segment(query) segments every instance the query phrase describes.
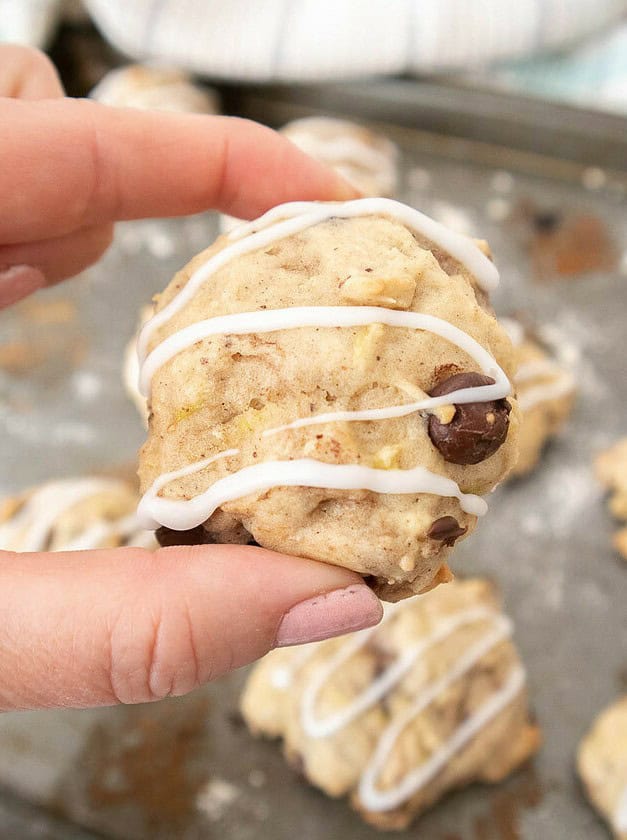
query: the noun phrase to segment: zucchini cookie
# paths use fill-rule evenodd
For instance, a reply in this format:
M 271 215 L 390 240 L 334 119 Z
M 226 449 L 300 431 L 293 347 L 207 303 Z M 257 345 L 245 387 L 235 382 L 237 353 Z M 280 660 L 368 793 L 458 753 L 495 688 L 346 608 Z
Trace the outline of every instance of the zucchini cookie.
M 296 203 L 284 205 L 221 238 L 178 273 L 156 303 L 156 313 L 142 330 L 139 343 L 142 390 L 149 396 L 149 437 L 140 454 L 141 512 L 146 527 L 195 532 L 194 540 L 214 542 L 255 542 L 270 549 L 341 565 L 363 574 L 379 596 L 393 601 L 426 590 L 451 576 L 445 562 L 455 542 L 469 534 L 488 506 L 479 496 L 490 491 L 511 469 L 517 458 L 518 411 L 508 378 L 514 369 L 512 344 L 488 305 L 487 291 L 499 280 L 495 266 L 475 242 L 390 199 L 363 199 L 344 203 Z
M 537 750 L 540 740 L 539 729 L 530 722 L 524 671 L 511 638 L 512 624 L 502 613 L 492 585 L 482 580 L 458 581 L 397 605 L 388 605 L 380 626 L 345 637 L 302 647 L 275 649 L 255 666 L 242 695 L 241 709 L 253 734 L 282 738 L 287 761 L 302 770 L 306 779 L 332 797 L 348 796 L 366 821 L 383 829 L 401 829 L 451 790 L 476 781 L 499 782 Z

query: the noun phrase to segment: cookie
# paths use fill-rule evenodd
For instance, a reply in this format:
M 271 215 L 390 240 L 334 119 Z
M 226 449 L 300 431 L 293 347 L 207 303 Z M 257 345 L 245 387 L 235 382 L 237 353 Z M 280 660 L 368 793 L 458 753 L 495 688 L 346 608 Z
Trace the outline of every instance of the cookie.
M 124 546 L 139 546 L 147 548 L 157 548 L 153 533 L 142 529 L 136 515 L 137 495 L 124 481 L 95 477 L 88 477 L 48 482 L 17 496 L 0 500 L 0 549 L 19 552 L 80 550 Z
M 216 91 L 193 83 L 190 76 L 183 71 L 175 68 L 133 64 L 109 71 L 90 93 L 90 97 L 104 104 L 119 107 L 177 112 L 213 114 L 219 113 L 219 103 Z
M 509 318 L 502 318 L 501 322 L 508 332 L 513 343 L 517 370 L 513 381 L 522 418 L 519 440 L 519 459 L 509 477 L 520 477 L 528 474 L 536 467 L 547 442 L 558 434 L 571 413 L 574 403 L 576 391 L 576 382 L 573 373 L 550 353 L 549 348 L 533 338 L 519 322 Z
M 627 522 L 627 437 L 621 439 L 611 447 L 598 455 L 595 464 L 596 474 L 599 480 L 610 492 L 608 507 L 612 515 L 620 521 Z M 615 533 L 613 542 L 615 549 L 627 560 L 627 527 L 620 529 Z
M 627 840 L 627 695 L 603 711 L 596 720 L 592 728 L 580 744 L 577 759 L 578 772 L 590 801 L 608 823 L 616 840 Z
M 330 117 L 306 117 L 288 123 L 279 131 L 305 153 L 334 169 L 365 196 L 379 197 L 393 197 L 398 189 L 400 161 L 400 152 L 398 146 L 387 138 L 362 125 L 348 120 Z M 223 233 L 228 233 L 240 224 L 242 220 L 223 214 L 220 218 L 220 228 Z
M 302 769 L 304 777 L 331 797 L 347 797 L 367 822 L 384 829 L 401 829 L 452 790 L 476 781 L 499 782 L 539 749 L 540 730 L 530 721 L 524 670 L 511 638 L 512 624 L 502 612 L 493 586 L 484 580 L 458 581 L 397 605 L 387 605 L 382 623 L 376 628 L 321 643 L 272 651 L 252 670 L 240 702 L 247 725 L 255 735 L 282 738 L 287 762 Z
M 262 218 L 223 237 L 179 272 L 157 301 L 156 314 L 143 329 L 140 340 L 142 388 L 150 397 L 150 435 L 139 456 L 144 523 L 182 531 L 203 525 L 217 541 L 232 541 L 235 531 L 267 548 L 351 568 L 365 576 L 380 597 L 395 600 L 426 590 L 450 576 L 445 561 L 456 541 L 468 535 L 488 506 L 478 495 L 490 491 L 516 462 L 518 411 L 507 376 L 513 372 L 512 345 L 487 304 L 487 290 L 499 279 L 495 267 L 472 240 L 449 231 L 411 208 L 387 199 L 366 199 L 338 204 L 295 203 L 275 208 Z

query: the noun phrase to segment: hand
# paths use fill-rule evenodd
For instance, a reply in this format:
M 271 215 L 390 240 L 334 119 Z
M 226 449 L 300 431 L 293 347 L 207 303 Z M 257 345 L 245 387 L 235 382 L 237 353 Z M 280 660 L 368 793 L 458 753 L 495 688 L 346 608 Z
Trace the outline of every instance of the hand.
M 274 646 L 320 639 L 374 624 L 381 618 L 381 605 L 359 576 L 347 570 L 248 546 L 195 546 L 148 551 L 128 549 L 32 554 L 0 553 L 0 709 L 87 706 L 143 702 L 183 693 L 261 656 Z M 243 217 L 255 216 L 276 203 L 296 199 L 347 199 L 355 192 L 329 170 L 305 156 L 277 134 L 253 123 L 232 118 L 160 114 L 112 109 L 95 103 L 65 99 L 53 67 L 42 54 L 16 47 L 0 47 L 0 124 L 0 306 L 5 306 L 42 286 L 70 276 L 97 259 L 109 245 L 114 220 L 193 213 L 212 207 Z

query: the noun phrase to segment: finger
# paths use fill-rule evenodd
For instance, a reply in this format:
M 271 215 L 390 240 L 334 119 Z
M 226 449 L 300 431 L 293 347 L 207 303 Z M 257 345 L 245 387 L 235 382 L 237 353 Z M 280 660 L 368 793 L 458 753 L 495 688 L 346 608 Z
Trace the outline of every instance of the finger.
M 34 103 L 0 100 L 0 159 L 11 164 L 0 167 L 0 241 L 13 242 L 61 236 L 79 228 L 122 219 L 184 215 L 214 208 L 241 218 L 251 218 L 282 202 L 299 199 L 349 199 L 358 194 L 330 169 L 312 159 L 275 132 L 257 124 L 236 118 L 116 109 L 94 102 L 67 99 Z
M 154 553 L 136 549 L 50 554 L 2 554 L 0 569 L 0 710 L 46 707 L 75 707 L 144 702 L 187 692 L 205 682 L 260 657 L 273 646 L 323 638 L 376 623 L 381 617 L 381 604 L 357 575 L 344 569 L 250 547 L 198 546 L 162 549 Z
M 113 237 L 113 225 L 103 224 L 52 239 L 16 245 L 0 246 L 0 271 L 12 266 L 25 265 L 36 268 L 42 272 L 48 285 L 75 275 L 98 260 L 110 245 Z
M 64 97 L 64 91 L 55 67 L 45 54 L 33 48 L 15 44 L 0 45 L 0 97 L 7 97 L 31 100 Z

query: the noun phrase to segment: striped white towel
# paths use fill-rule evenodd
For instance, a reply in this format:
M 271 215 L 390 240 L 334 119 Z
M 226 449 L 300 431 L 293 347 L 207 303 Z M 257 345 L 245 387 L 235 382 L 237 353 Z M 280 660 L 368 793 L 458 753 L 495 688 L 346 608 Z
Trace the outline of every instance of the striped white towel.
M 114 45 L 135 58 L 155 58 L 216 78 L 263 81 L 279 80 L 320 81 L 380 74 L 409 73 L 482 66 L 500 59 L 519 57 L 568 45 L 618 20 L 627 7 L 625 0 L 385 0 L 214 0 L 85 0 L 97 24 Z

